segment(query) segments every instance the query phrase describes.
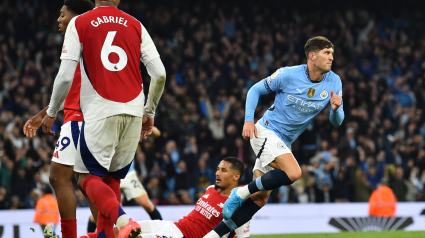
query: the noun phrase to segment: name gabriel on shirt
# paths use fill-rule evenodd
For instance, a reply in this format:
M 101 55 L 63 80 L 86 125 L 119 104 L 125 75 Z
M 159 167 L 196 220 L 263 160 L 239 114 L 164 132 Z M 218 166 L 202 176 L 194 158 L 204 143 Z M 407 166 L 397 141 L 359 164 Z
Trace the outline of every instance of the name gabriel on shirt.
M 97 20 L 92 20 L 91 23 L 94 27 L 98 27 L 100 24 L 107 23 L 112 23 L 124 25 L 125 27 L 129 27 L 127 25 L 127 20 L 121 17 L 107 16 L 102 16 L 102 19 L 101 17 L 97 17 Z

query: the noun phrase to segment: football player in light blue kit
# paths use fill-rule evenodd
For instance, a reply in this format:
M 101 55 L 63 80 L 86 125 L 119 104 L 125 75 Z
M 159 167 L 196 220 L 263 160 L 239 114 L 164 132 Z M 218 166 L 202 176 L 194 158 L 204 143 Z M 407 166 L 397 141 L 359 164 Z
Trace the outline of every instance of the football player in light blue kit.
M 243 139 L 250 139 L 251 145 L 257 157 L 254 169 L 254 181 L 243 187 L 235 188 L 224 205 L 223 212 L 224 220 L 212 231 L 204 237 L 219 237 L 247 222 L 261 207 L 265 205 L 272 190 L 284 185 L 290 185 L 301 177 L 301 170 L 297 161 L 289 148 L 295 139 L 308 127 L 315 116 L 329 104 L 331 105 L 329 120 L 335 126 L 340 126 L 344 118 L 342 103 L 342 84 L 339 76 L 331 71 L 334 49 L 333 45 L 326 37 L 319 36 L 308 39 L 304 48 L 307 59 L 307 64 L 297 66 L 280 68 L 272 75 L 254 85 L 249 91 L 247 96 L 245 122 L 243 130 Z M 275 103 L 267 110 L 262 118 L 254 126 L 254 114 L 260 95 L 276 92 Z

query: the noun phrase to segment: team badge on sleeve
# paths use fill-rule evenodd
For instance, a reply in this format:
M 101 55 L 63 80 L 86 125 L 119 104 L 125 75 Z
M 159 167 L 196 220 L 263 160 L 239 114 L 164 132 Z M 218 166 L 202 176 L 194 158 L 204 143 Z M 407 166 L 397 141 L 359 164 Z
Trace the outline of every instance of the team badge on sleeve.
M 328 91 L 327 90 L 323 90 L 320 94 L 321 99 L 326 99 L 328 96 Z

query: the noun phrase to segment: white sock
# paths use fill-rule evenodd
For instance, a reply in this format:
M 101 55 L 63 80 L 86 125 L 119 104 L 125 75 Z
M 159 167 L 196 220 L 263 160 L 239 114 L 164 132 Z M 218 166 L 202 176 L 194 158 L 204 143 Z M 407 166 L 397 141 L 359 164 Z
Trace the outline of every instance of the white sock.
M 129 223 L 130 219 L 128 215 L 126 214 L 124 214 L 120 216 L 117 220 L 116 225 L 118 229 L 120 229 Z
M 251 194 L 250 193 L 247 185 L 245 186 L 244 186 L 238 189 L 236 193 L 239 197 L 245 200 L 249 198 Z
M 202 238 L 220 238 L 220 236 L 213 230 L 211 231 Z

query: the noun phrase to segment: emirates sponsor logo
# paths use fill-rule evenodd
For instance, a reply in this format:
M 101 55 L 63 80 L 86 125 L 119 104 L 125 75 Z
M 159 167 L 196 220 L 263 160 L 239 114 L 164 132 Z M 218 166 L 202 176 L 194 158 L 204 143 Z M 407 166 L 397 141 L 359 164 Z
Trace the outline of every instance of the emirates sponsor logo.
M 217 211 L 214 207 L 209 204 L 201 199 L 199 201 L 198 199 L 197 205 L 195 209 L 197 211 L 204 216 L 209 219 L 211 219 L 212 216 L 219 217 L 221 213 L 222 212 Z

